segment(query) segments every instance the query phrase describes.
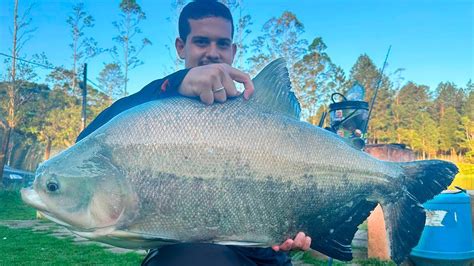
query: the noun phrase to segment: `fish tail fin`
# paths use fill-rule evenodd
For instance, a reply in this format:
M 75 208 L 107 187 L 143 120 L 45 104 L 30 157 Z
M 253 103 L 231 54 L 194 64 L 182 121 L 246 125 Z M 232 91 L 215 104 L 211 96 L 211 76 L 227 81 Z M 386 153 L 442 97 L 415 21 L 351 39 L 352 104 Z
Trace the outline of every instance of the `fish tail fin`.
M 403 169 L 402 178 L 406 187 L 401 198 L 398 198 L 396 202 L 386 202 L 382 204 L 389 243 L 389 249 L 392 260 L 398 264 L 404 261 L 411 251 L 412 248 L 417 245 L 425 224 L 426 215 L 422 204 L 431 199 L 449 186 L 457 173 L 459 169 L 452 163 L 439 160 L 427 160 L 404 163 L 395 163 Z

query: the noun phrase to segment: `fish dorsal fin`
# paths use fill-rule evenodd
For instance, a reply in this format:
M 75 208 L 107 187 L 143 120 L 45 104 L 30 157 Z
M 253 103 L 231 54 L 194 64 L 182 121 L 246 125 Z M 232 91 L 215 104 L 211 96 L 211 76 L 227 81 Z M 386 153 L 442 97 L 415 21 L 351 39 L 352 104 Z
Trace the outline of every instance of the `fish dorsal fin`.
M 301 108 L 299 103 L 292 89 L 288 71 L 286 67 L 286 61 L 281 58 L 273 61 L 264 68 L 253 80 L 255 88 L 255 92 L 251 99 L 256 103 L 262 108 L 270 112 L 284 114 L 299 120 Z

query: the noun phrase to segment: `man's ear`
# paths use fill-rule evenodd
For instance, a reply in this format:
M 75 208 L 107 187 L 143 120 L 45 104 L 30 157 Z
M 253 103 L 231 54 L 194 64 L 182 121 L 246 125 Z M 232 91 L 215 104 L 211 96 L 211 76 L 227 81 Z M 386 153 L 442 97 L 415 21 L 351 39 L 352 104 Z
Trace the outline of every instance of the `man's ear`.
M 185 43 L 181 38 L 177 37 L 175 41 L 175 47 L 179 57 L 184 60 L 185 58 L 185 50 L 184 52 Z

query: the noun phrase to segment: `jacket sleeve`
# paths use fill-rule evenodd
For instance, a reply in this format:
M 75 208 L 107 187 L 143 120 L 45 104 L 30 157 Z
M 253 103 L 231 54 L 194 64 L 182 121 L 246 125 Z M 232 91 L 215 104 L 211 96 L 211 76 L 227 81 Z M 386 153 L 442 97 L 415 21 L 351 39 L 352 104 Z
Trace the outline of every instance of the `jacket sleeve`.
M 164 78 L 153 81 L 144 87 L 143 89 L 136 93 L 118 100 L 109 107 L 105 109 L 81 132 L 75 141 L 77 142 L 84 138 L 109 121 L 118 114 L 131 108 L 149 101 L 165 98 L 178 95 L 178 89 L 187 73 L 190 69 L 185 69 L 176 72 Z

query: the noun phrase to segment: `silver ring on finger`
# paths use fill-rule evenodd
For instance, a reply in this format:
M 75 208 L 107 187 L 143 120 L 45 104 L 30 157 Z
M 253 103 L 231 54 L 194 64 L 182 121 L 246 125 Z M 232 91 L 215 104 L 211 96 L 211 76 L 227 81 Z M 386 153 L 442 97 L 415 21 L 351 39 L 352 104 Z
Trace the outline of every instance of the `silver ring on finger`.
M 213 90 L 213 93 L 216 93 L 221 91 L 225 89 L 226 88 L 223 87 Z

